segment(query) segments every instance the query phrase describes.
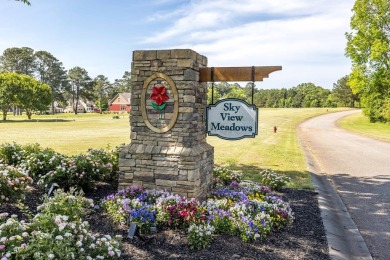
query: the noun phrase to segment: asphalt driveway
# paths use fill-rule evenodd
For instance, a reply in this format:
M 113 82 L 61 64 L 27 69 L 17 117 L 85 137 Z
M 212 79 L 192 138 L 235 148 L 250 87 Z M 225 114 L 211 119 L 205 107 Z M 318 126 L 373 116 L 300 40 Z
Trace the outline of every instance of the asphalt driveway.
M 349 213 L 365 241 L 373 258 L 386 260 L 390 258 L 390 143 L 376 140 L 363 136 L 351 133 L 337 127 L 336 120 L 348 115 L 361 112 L 360 110 L 354 110 L 329 114 L 313 118 L 306 121 L 299 126 L 301 142 L 315 162 L 317 171 L 326 174 L 339 194 Z

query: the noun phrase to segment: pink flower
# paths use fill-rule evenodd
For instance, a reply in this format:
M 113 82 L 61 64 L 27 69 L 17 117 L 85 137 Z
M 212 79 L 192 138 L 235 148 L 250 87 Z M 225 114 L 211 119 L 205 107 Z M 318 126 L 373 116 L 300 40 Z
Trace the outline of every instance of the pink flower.
M 0 245 L 0 250 L 6 249 L 4 248 L 7 246 L 3 245 Z

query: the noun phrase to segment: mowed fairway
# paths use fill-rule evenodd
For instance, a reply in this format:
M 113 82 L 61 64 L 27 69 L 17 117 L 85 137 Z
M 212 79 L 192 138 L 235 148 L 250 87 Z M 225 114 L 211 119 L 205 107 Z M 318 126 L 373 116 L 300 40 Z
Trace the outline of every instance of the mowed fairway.
M 11 116 L 9 121 L 4 122 L 0 122 L 0 128 L 1 132 L 0 139 L 0 143 L 10 142 L 15 142 L 19 144 L 38 143 L 42 146 L 52 148 L 58 152 L 69 155 L 84 153 L 90 148 L 106 148 L 108 144 L 112 148 L 121 144 L 130 142 L 130 132 L 129 119 L 128 115 L 119 116 L 119 119 L 113 119 L 113 115 L 105 115 L 89 114 L 83 115 L 63 114 L 59 114 L 54 116 L 33 116 L 33 120 L 29 121 L 23 116 L 13 117 Z
M 263 169 L 271 169 L 292 178 L 291 187 L 306 188 L 312 188 L 310 177 L 306 170 L 306 166 L 299 141 L 296 132 L 297 125 L 307 118 L 326 113 L 341 111 L 346 109 L 307 108 L 285 109 L 263 109 L 259 108 L 259 135 L 255 138 L 250 138 L 234 141 L 229 141 L 213 137 L 207 137 L 208 143 L 215 147 L 215 163 L 219 165 L 226 163 L 232 164 L 234 168 L 245 171 L 245 178 L 255 180 L 257 173 Z M 49 147 L 63 154 L 72 155 L 85 152 L 90 148 L 105 148 L 108 144 L 112 148 L 123 143 L 130 143 L 130 130 L 129 119 L 127 115 L 120 115 L 118 119 L 113 119 L 113 115 L 83 114 L 76 116 L 72 114 L 58 114 L 54 116 L 33 116 L 33 120 L 28 121 L 25 116 L 9 117 L 9 121 L 0 122 L 0 143 L 15 142 L 19 144 L 38 143 L 45 147 Z M 277 134 L 273 133 L 274 125 L 278 127 Z

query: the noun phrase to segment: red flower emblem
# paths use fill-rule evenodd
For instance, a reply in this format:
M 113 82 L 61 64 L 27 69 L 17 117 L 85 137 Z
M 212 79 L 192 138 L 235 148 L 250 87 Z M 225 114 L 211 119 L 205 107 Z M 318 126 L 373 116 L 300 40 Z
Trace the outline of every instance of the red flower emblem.
M 158 87 L 154 86 L 152 89 L 152 93 L 150 97 L 150 98 L 156 102 L 157 106 L 161 106 L 163 103 L 165 101 L 169 99 L 168 95 L 166 93 L 166 87 L 164 86 Z

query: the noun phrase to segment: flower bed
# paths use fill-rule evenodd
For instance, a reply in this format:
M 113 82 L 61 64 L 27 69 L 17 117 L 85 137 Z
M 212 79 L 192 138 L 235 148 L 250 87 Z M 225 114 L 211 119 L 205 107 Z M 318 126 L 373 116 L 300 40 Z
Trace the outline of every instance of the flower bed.
M 0 159 L 3 163 L 0 167 L 0 183 L 2 203 L 19 202 L 32 180 L 29 174 L 44 188 L 55 182 L 70 192 L 57 191 L 52 198 L 46 197 L 44 203 L 38 207 L 39 213 L 26 221 L 17 221 L 14 216 L 10 218 L 3 213 L 0 230 L 0 252 L 5 259 L 10 258 L 88 259 L 113 258 L 120 256 L 120 241 L 108 237 L 94 235 L 90 232 L 88 223 L 82 220 L 92 204 L 80 195 L 75 195 L 77 190 L 89 191 L 94 189 L 96 181 L 109 181 L 117 178 L 117 151 L 90 150 L 85 154 L 68 157 L 57 153 L 50 149 L 43 149 L 36 145 L 20 146 L 16 144 L 0 145 Z M 241 181 L 241 173 L 222 167 L 215 169 L 216 187 L 209 198 L 203 202 L 192 199 L 183 198 L 168 192 L 153 190 L 146 190 L 133 186 L 105 197 L 101 205 L 112 221 L 122 226 L 131 223 L 136 223 L 141 234 L 147 234 L 156 227 L 160 230 L 180 230 L 187 234 L 188 245 L 192 248 L 199 249 L 209 246 L 216 234 L 238 236 L 245 242 L 267 238 L 270 233 L 290 226 L 294 218 L 290 205 L 274 195 L 271 188 L 260 183 Z M 278 176 L 272 172 L 266 175 L 266 179 L 273 189 L 280 189 L 287 180 L 278 181 Z M 11 162 L 15 166 L 3 165 Z M 63 252 L 59 251 L 64 247 L 68 248 Z
M 121 237 L 113 238 L 109 235 L 98 236 L 93 234 L 89 231 L 89 223 L 81 220 L 84 214 L 88 211 L 88 207 L 93 207 L 93 204 L 82 196 L 72 193 L 65 193 L 61 191 L 55 193 L 54 197 L 46 197 L 44 202 L 39 208 L 39 213 L 28 222 L 22 221 L 18 221 L 14 215 L 10 216 L 6 213 L 0 213 L 0 254 L 3 259 L 116 259 L 121 255 L 120 244 Z
M 141 233 L 150 233 L 150 227 L 157 226 L 161 229 L 170 228 L 183 230 L 187 232 L 190 246 L 194 248 L 202 248 L 208 246 L 211 241 L 214 232 L 240 236 L 243 241 L 250 241 L 266 237 L 272 231 L 287 227 L 292 224 L 294 218 L 290 206 L 279 198 L 274 196 L 266 196 L 271 190 L 267 187 L 254 183 L 239 183 L 235 181 L 228 186 L 213 191 L 211 197 L 202 203 L 194 199 L 189 199 L 165 192 L 153 190 L 149 191 L 133 186 L 106 197 L 101 204 L 113 221 L 119 224 L 125 224 L 127 220 L 137 224 L 140 228 Z
M 0 145 L 0 164 L 17 166 L 23 172 L 44 188 L 49 189 L 52 183 L 57 183 L 63 189 L 68 190 L 72 187 L 77 189 L 86 191 L 94 188 L 96 181 L 111 181 L 117 179 L 118 173 L 118 157 L 119 149 L 108 151 L 101 149 L 89 149 L 86 154 L 81 154 L 69 157 L 58 153 L 49 148 L 41 148 L 39 144 L 30 144 L 22 146 L 15 143 L 11 144 L 8 143 Z

